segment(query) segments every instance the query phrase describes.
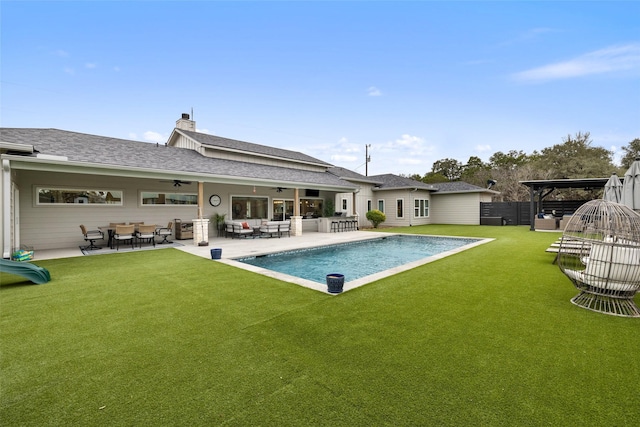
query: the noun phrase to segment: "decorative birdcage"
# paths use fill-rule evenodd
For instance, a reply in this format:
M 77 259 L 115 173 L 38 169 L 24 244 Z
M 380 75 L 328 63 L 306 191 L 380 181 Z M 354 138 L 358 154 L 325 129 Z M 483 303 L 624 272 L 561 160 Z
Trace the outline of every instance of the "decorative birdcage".
M 587 309 L 613 315 L 632 317 L 640 317 L 640 310 L 633 301 L 634 297 L 640 290 L 640 215 L 624 205 L 603 200 L 594 200 L 586 203 L 577 209 L 566 225 L 560 244 L 557 261 L 561 270 L 573 283 L 581 293 L 571 299 L 571 303 Z

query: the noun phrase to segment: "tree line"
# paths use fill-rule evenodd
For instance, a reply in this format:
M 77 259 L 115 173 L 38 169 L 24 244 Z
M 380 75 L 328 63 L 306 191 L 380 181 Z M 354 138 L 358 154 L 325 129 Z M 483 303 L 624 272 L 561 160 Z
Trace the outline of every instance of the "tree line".
M 528 154 L 520 150 L 512 150 L 506 153 L 496 151 L 485 164 L 479 157 L 471 156 L 466 164 L 454 159 L 447 158 L 434 162 L 431 171 L 422 176 L 415 174 L 408 177 L 427 183 L 435 183 L 453 181 L 462 181 L 482 187 L 487 187 L 489 180 L 494 180 L 497 184 L 491 188 L 502 193 L 494 201 L 529 201 L 529 188 L 519 183 L 519 181 L 552 179 L 568 179 L 609 177 L 613 172 L 622 177 L 633 161 L 640 156 L 640 138 L 636 138 L 626 146 L 622 147 L 623 155 L 620 166 L 613 163 L 613 152 L 601 147 L 594 146 L 589 132 L 579 132 L 562 139 L 562 143 Z M 576 200 L 589 200 L 600 196 L 593 193 L 600 190 L 567 189 L 550 195 L 548 199 L 561 198 Z

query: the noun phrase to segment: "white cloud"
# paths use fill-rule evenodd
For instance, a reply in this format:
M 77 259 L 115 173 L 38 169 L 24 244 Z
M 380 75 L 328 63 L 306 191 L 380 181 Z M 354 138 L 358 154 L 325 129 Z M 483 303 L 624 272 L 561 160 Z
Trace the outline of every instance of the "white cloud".
M 404 165 L 419 165 L 424 163 L 422 159 L 412 157 L 410 158 L 401 158 L 397 159 L 397 163 Z
M 157 132 L 149 131 L 147 131 L 143 134 L 144 140 L 153 142 L 158 143 L 164 143 L 167 141 L 168 137 L 161 134 Z
M 56 50 L 51 53 L 56 56 L 65 58 L 70 56 L 70 55 L 67 51 L 60 49 Z
M 122 69 L 118 66 L 114 66 L 113 69 L 113 71 L 118 72 L 122 71 L 120 70 Z
M 367 89 L 367 91 L 369 96 L 381 96 L 382 94 L 382 93 L 377 87 L 373 86 L 372 86 Z
M 512 76 L 516 81 L 527 82 L 536 82 L 579 77 L 589 75 L 608 73 L 617 71 L 640 70 L 640 44 L 629 44 L 622 46 L 614 46 L 588 53 L 567 61 L 560 62 L 539 67 L 513 74 Z
M 358 157 L 354 155 L 340 154 L 335 154 L 330 156 L 331 161 L 338 162 L 354 162 L 358 160 Z
M 65 67 L 64 70 L 65 73 L 71 75 L 75 75 L 75 69 L 70 67 Z
M 207 129 L 204 129 L 196 128 L 196 132 L 208 134 L 212 133 Z
M 399 147 L 418 147 L 422 145 L 424 141 L 423 139 L 418 137 L 406 134 L 402 134 L 401 138 L 397 139 L 393 142 L 392 141 L 392 146 Z
M 497 45 L 501 46 L 510 46 L 528 42 L 530 41 L 534 41 L 540 37 L 545 34 L 558 32 L 559 30 L 543 27 L 533 28 L 525 31 L 519 34 L 513 39 L 507 40 Z
M 476 149 L 477 152 L 490 152 L 491 150 L 491 146 L 487 144 L 483 145 L 477 145 L 475 149 Z
M 85 68 L 89 69 L 93 69 L 97 68 L 97 64 L 95 63 L 86 63 L 85 66 Z

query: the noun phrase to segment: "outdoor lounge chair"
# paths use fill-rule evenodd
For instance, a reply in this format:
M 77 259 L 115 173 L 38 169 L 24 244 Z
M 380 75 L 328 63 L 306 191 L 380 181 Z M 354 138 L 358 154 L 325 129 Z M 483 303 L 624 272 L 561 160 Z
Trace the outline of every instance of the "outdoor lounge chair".
M 583 308 L 608 314 L 631 317 L 640 317 L 640 309 L 634 304 L 634 297 L 640 290 L 640 215 L 624 205 L 602 200 L 593 200 L 582 205 L 568 222 L 558 249 L 557 263 L 561 270 L 581 293 L 571 299 L 572 303 Z

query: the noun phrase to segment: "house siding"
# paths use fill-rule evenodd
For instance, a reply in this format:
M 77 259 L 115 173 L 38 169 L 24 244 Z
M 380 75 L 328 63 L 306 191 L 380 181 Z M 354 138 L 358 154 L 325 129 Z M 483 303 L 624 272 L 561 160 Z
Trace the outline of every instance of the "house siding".
M 162 180 L 59 173 L 18 170 L 15 172 L 15 183 L 20 191 L 20 224 L 18 232 L 21 244 L 28 245 L 37 250 L 78 247 L 86 244 L 78 225 L 83 224 L 89 229 L 105 226 L 112 222 L 124 222 L 143 221 L 148 224 L 163 226 L 177 218 L 187 222 L 198 217 L 197 207 L 192 205 L 144 206 L 140 204 L 140 192 L 144 191 L 197 193 L 197 184 L 185 185 L 177 189 Z M 204 188 L 205 201 L 203 216 L 209 219 L 214 213 L 225 214 L 230 218 L 231 196 L 264 197 L 269 199 L 268 214 L 269 219 L 273 214 L 272 209 L 273 199 L 294 199 L 294 190 L 290 188 L 278 193 L 276 188 L 266 187 L 257 187 L 254 194 L 253 188 L 244 185 L 205 183 Z M 58 187 L 80 189 L 110 189 L 123 191 L 123 206 L 101 205 L 66 205 L 48 206 L 36 205 L 37 198 L 35 192 L 37 187 Z M 318 231 L 318 219 L 303 221 L 303 231 Z M 213 193 L 221 196 L 221 204 L 217 207 L 209 206 L 208 199 Z M 326 200 L 332 197 L 335 193 L 321 191 L 319 198 Z M 211 237 L 216 235 L 211 223 L 209 232 Z
M 105 226 L 112 222 L 121 222 L 144 221 L 145 223 L 166 226 L 168 222 L 176 218 L 190 220 L 197 217 L 197 206 L 141 206 L 139 202 L 139 191 L 178 191 L 158 181 L 150 180 L 135 180 L 125 178 L 38 172 L 27 173 L 19 170 L 16 181 L 20 191 L 20 243 L 33 246 L 36 250 L 80 246 L 85 244 L 79 225 L 83 224 L 89 229 L 95 229 L 100 226 Z M 107 189 L 122 190 L 124 197 L 123 206 L 91 205 L 37 206 L 35 192 L 37 187 L 62 187 L 84 189 Z M 192 188 L 180 190 L 181 192 L 196 193 L 198 188 L 193 184 Z
M 382 224 L 385 226 L 408 226 L 425 225 L 431 223 L 431 194 L 427 191 L 416 191 L 399 190 L 395 191 L 374 192 L 371 199 L 373 203 L 373 209 L 378 209 L 378 200 L 384 200 L 386 221 Z M 429 217 L 414 218 L 414 200 L 419 199 L 429 200 L 430 207 L 429 210 Z M 403 199 L 403 217 L 397 217 L 397 200 Z
M 176 141 L 174 145 L 175 147 L 189 149 L 200 152 L 202 154 L 204 154 L 201 148 L 200 149 L 200 144 L 191 139 L 184 136 L 185 135 L 177 134 L 178 135 Z
M 237 161 L 280 167 L 310 171 L 315 172 L 323 172 L 327 169 L 324 167 L 280 159 L 233 152 L 226 151 L 204 146 L 200 150 L 204 156 L 213 158 Z
M 432 210 L 432 223 L 439 224 L 457 224 L 476 225 L 480 223 L 480 202 L 483 201 L 479 193 L 464 193 L 462 194 L 444 194 L 440 195 L 434 194 L 432 196 L 433 203 Z

